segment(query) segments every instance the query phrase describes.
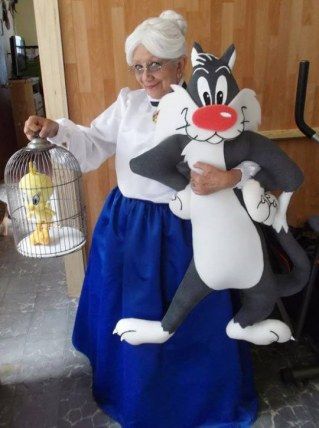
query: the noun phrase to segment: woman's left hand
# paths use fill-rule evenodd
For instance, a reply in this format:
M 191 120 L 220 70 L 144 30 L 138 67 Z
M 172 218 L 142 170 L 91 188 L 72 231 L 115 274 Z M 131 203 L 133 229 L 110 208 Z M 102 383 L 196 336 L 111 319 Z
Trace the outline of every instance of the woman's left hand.
M 194 168 L 202 170 L 202 173 L 198 173 L 192 170 L 191 173 L 191 187 L 194 193 L 201 195 L 206 195 L 211 194 L 223 189 L 227 188 L 231 188 L 235 186 L 241 179 L 241 171 L 238 169 L 226 170 L 222 170 L 212 165 L 201 162 L 194 163 Z

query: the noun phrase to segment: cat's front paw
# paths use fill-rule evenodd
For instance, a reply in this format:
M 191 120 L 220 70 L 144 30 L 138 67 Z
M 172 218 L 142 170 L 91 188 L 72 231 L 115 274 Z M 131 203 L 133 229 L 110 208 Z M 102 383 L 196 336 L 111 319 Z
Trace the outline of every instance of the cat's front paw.
M 190 219 L 190 185 L 188 185 L 185 189 L 175 194 L 171 201 L 169 202 L 169 206 L 172 212 L 178 217 L 186 220 Z
M 117 323 L 113 333 L 119 335 L 122 342 L 123 340 L 132 345 L 138 345 L 146 343 L 160 344 L 165 342 L 173 335 L 163 330 L 162 326 L 160 321 L 151 321 L 142 319 L 132 318 L 124 318 Z
M 170 210 L 177 216 L 181 218 L 183 218 L 183 203 L 178 193 L 176 194 L 175 194 L 171 201 L 169 203 Z

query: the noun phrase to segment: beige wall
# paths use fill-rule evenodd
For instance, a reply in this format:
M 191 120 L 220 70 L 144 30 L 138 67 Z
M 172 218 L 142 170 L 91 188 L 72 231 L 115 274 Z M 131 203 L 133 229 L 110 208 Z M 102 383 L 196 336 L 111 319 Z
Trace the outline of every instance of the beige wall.
M 299 60 L 309 59 L 311 63 L 307 100 L 306 116 L 313 127 L 319 125 L 319 58 L 318 54 L 319 38 L 319 0 L 157 0 L 58 0 L 60 17 L 69 114 L 72 120 L 86 125 L 112 102 L 121 87 L 126 86 L 134 87 L 135 83 L 128 74 L 123 48 L 126 35 L 130 33 L 138 23 L 147 17 L 157 15 L 165 9 L 174 9 L 184 15 L 188 21 L 188 47 L 190 48 L 194 40 L 199 41 L 205 49 L 219 55 L 234 41 L 238 56 L 234 72 L 240 87 L 254 88 L 262 107 L 262 131 L 270 131 L 275 135 L 282 135 L 282 129 L 288 139 L 294 134 L 286 131 L 297 129 L 294 120 L 294 102 Z M 306 176 L 306 183 L 295 196 L 290 209 L 290 220 L 292 224 L 300 224 L 310 215 L 319 212 L 319 146 L 304 139 L 296 138 L 280 142 L 281 147 L 301 166 Z M 113 161 L 109 160 L 96 171 L 86 174 L 85 183 L 89 230 L 90 235 L 106 195 L 116 182 Z
M 20 0 L 16 6 L 17 13 L 14 15 L 15 27 L 16 34 L 22 36 L 25 40 L 26 45 L 37 45 L 37 38 L 35 20 L 33 4 L 33 0 Z

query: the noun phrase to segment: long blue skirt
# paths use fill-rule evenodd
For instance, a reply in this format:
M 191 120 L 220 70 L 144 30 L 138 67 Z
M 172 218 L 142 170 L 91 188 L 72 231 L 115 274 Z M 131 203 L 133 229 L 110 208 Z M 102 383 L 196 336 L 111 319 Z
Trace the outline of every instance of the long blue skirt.
M 117 322 L 122 318 L 134 317 L 150 320 L 161 320 L 192 258 L 191 229 L 190 222 L 181 220 L 172 214 L 167 205 L 126 198 L 115 188 L 108 198 L 95 228 L 87 271 L 77 313 L 73 336 L 73 345 L 90 359 L 93 373 L 93 394 L 99 406 L 125 428 L 146 428 L 249 427 L 255 419 L 257 410 L 257 397 L 254 389 L 250 351 L 246 343 L 229 339 L 225 332 L 225 328 L 233 313 L 232 299 L 229 291 L 215 291 L 196 307 L 169 341 L 161 345 L 149 344 L 134 346 L 128 344 L 112 333 Z

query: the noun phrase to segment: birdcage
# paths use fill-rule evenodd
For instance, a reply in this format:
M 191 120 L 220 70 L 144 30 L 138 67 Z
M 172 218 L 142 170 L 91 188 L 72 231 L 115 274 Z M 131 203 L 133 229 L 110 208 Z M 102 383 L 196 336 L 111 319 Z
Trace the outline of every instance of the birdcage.
M 86 228 L 85 208 L 83 202 L 81 183 L 82 174 L 78 163 L 74 156 L 66 149 L 41 138 L 34 138 L 27 146 L 14 154 L 9 160 L 5 169 L 5 182 L 8 199 L 9 211 L 12 221 L 13 234 L 17 250 L 24 256 L 42 258 L 66 255 L 79 249 L 85 244 Z

